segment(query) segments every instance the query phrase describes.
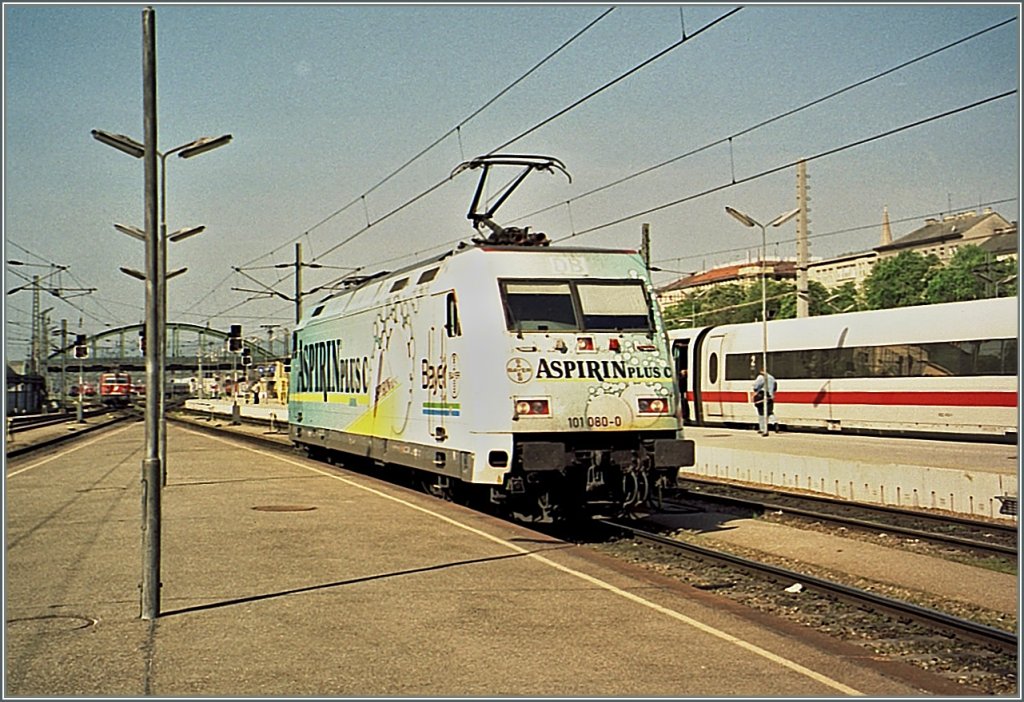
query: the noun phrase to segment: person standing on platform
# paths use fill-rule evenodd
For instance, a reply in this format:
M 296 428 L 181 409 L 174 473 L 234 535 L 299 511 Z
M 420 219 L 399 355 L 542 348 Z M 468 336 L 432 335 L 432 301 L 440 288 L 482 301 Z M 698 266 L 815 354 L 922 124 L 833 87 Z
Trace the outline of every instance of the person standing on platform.
M 762 436 L 768 436 L 768 424 L 770 421 L 778 433 L 778 424 L 774 414 L 774 399 L 778 385 L 776 379 L 762 367 L 761 372 L 755 380 L 752 389 L 752 400 L 758 413 L 759 431 Z

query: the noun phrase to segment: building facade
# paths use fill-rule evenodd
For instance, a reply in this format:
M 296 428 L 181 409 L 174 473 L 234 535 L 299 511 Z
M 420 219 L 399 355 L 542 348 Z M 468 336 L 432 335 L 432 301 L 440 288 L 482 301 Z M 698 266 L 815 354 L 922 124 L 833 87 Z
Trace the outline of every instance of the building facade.
M 880 245 L 868 250 L 810 262 L 808 266 L 808 279 L 831 289 L 850 283 L 859 288 L 879 260 L 895 256 L 904 251 L 914 251 L 923 255 L 935 255 L 942 264 L 947 264 L 960 247 L 976 245 L 992 254 L 996 260 L 1017 259 L 1019 246 L 1017 222 L 1011 222 L 987 208 L 981 212 L 968 211 L 925 220 L 924 225 L 904 236 L 893 239 L 887 209 L 884 214 Z M 722 284 L 760 280 L 761 263 L 752 263 L 727 265 L 681 278 L 656 290 L 659 303 L 664 307 L 679 303 L 691 295 Z M 790 261 L 766 261 L 770 277 L 777 280 L 796 279 L 796 265 Z

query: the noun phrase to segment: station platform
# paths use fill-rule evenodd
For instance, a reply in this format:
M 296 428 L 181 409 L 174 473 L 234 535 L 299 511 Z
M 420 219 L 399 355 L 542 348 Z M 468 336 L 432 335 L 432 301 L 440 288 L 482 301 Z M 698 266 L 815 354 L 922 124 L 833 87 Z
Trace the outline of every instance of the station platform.
M 239 418 L 278 424 L 286 426 L 288 422 L 288 405 L 271 400 L 265 400 L 256 405 L 247 398 L 240 396 L 237 400 L 227 399 L 190 399 L 185 401 L 184 406 L 187 411 L 197 413 L 209 413 L 209 415 L 221 417 L 225 416 L 232 417 L 237 410 Z
M 788 432 L 774 433 L 762 437 L 757 431 L 722 428 L 686 427 L 685 435 L 696 442 L 696 464 L 679 474 L 799 490 L 857 502 L 942 511 L 978 518 L 1015 520 L 1019 483 L 1019 446 L 1009 444 Z M 1000 511 L 1009 503 L 1014 509 L 1009 515 Z
M 6 697 L 276 696 L 355 697 L 791 697 L 964 695 L 964 685 L 949 677 L 891 660 L 669 579 L 660 574 L 427 495 L 175 422 L 168 423 L 168 481 L 162 490 L 159 617 L 140 619 L 140 460 L 145 426 L 134 421 L 54 453 L 8 461 L 6 468 Z M 921 578 L 949 563 L 936 561 L 914 565 Z M 981 593 L 994 587 L 979 575 L 973 580 Z M 804 538 L 791 528 L 777 542 Z M 268 428 L 249 425 L 238 432 L 267 432 Z

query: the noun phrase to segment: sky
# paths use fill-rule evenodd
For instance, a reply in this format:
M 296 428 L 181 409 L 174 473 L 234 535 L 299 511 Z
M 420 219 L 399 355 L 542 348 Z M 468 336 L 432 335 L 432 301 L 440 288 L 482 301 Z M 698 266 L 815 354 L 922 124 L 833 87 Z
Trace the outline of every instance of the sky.
M 639 248 L 642 224 L 649 223 L 656 286 L 691 272 L 758 257 L 761 230 L 745 228 L 724 212 L 729 205 L 764 223 L 796 207 L 796 161 L 806 159 L 810 188 L 810 255 L 817 260 L 878 246 L 884 208 L 897 238 L 939 214 L 989 207 L 1011 221 L 1020 220 L 1020 4 L 907 5 L 446 4 L 156 5 L 158 151 L 165 153 L 201 137 L 232 134 L 230 144 L 189 159 L 167 157 L 167 231 L 203 224 L 204 233 L 168 246 L 168 270 L 189 269 L 168 282 L 168 320 L 263 336 L 269 324 L 286 331 L 294 322 L 294 275 L 295 243 L 301 242 L 304 261 L 322 266 L 303 270 L 304 293 L 349 274 L 391 270 L 443 252 L 477 235 L 466 216 L 480 171 L 448 177 L 460 162 L 491 152 L 550 155 L 562 161 L 571 176 L 533 172 L 496 214 L 495 220 L 545 233 L 559 245 Z M 145 271 L 144 244 L 113 229 L 114 222 L 144 227 L 144 163 L 91 138 L 93 128 L 143 141 L 142 15 L 145 4 L 64 5 L 4 3 L 4 353 L 9 361 L 28 356 L 34 275 L 42 276 L 51 327 L 92 334 L 145 319 L 144 284 L 119 272 L 121 266 Z M 795 222 L 768 231 L 768 257 L 796 257 Z M 499 185 L 516 172 L 503 168 L 492 180 Z

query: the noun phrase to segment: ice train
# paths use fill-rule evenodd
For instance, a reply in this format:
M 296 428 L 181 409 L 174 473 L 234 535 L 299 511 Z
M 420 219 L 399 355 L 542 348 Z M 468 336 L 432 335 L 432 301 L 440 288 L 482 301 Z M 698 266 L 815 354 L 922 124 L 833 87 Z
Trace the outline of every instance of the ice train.
M 675 377 L 665 332 L 645 264 L 636 251 L 549 246 L 545 235 L 495 225 L 490 212 L 478 213 L 479 188 L 469 217 L 493 229 L 490 236 L 402 270 L 372 276 L 310 308 L 294 333 L 289 398 L 291 440 L 314 456 L 353 456 L 414 471 L 437 495 L 484 500 L 519 516 L 547 520 L 582 514 L 617 513 L 646 508 L 662 486 L 674 485 L 679 467 L 693 465 L 693 443 L 682 438 Z M 485 170 L 497 165 L 522 165 L 523 171 L 561 169 L 561 163 L 546 157 L 490 156 L 462 165 Z
M 1014 297 L 768 321 L 768 369 L 780 383 L 774 404 L 776 417 L 784 427 L 812 430 L 1016 441 L 1018 429 L 1018 300 Z M 682 379 L 684 421 L 696 425 L 757 425 L 757 416 L 749 395 L 765 347 L 761 322 L 673 330 L 668 333 L 676 370 Z

